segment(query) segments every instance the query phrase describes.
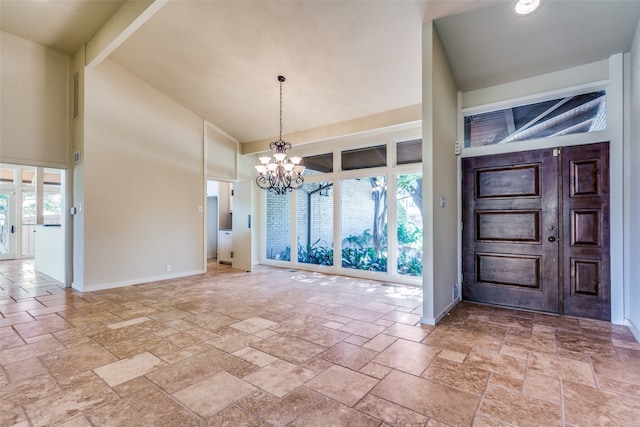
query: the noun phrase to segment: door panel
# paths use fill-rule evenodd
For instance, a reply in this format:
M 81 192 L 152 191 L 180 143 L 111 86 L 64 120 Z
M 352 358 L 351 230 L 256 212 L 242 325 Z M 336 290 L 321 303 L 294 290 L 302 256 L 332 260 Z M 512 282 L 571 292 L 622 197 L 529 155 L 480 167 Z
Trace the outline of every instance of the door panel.
M 9 259 L 14 259 L 16 254 L 16 238 L 15 205 L 15 196 L 13 191 L 0 191 L 0 260 Z
M 255 185 L 253 181 L 248 181 L 244 182 L 238 182 L 233 184 L 233 203 L 232 226 L 233 235 L 232 239 L 232 268 L 251 272 L 253 267 L 252 231 L 252 211 L 253 189 Z
M 558 219 L 557 190 L 557 162 L 550 149 L 531 152 L 463 159 L 463 295 L 464 299 L 545 311 L 558 312 L 558 264 L 557 223 Z
M 465 159 L 462 164 L 463 224 L 463 297 L 469 300 L 606 320 L 610 319 L 609 189 L 609 158 L 608 143 L 596 144 Z
M 610 320 L 610 266 L 609 238 L 609 148 L 607 143 L 562 148 L 563 173 L 562 178 L 564 191 L 563 206 L 564 243 L 563 247 L 564 273 L 565 282 L 563 292 L 565 314 Z

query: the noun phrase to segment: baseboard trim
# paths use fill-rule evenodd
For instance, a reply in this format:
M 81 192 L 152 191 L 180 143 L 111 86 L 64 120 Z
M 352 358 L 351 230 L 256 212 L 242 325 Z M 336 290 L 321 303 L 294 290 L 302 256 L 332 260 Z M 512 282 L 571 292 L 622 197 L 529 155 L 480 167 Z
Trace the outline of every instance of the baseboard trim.
M 626 319 L 625 323 L 626 325 L 634 336 L 636 340 L 640 343 L 640 329 L 635 326 L 633 322 L 628 319 Z
M 421 323 L 427 325 L 434 326 L 451 311 L 460 301 L 460 299 L 456 299 L 443 310 L 436 316 L 434 318 L 422 317 L 421 319 Z
M 195 270 L 191 271 L 171 274 L 167 275 L 155 276 L 119 282 L 115 282 L 91 285 L 82 285 L 75 282 L 72 284 L 72 288 L 80 292 L 88 292 L 104 290 L 147 283 L 180 278 L 190 276 L 206 273 L 207 270 Z

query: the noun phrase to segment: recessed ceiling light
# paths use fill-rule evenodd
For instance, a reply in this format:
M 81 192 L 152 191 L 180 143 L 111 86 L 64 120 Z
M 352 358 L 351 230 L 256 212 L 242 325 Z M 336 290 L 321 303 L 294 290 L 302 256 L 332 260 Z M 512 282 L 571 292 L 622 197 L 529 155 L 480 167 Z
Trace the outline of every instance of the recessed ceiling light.
M 532 13 L 538 9 L 541 5 L 542 1 L 540 0 L 518 0 L 515 4 L 514 9 L 515 13 L 519 15 L 527 15 Z

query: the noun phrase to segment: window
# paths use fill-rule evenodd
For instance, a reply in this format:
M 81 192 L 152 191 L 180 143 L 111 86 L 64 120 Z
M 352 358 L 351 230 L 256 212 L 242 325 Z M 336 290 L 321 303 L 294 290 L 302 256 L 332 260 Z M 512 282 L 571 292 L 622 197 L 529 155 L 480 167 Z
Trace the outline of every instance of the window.
M 385 176 L 374 176 L 372 177 L 342 180 L 341 185 L 342 195 L 341 200 L 342 216 L 341 220 L 342 230 L 342 267 L 352 269 L 378 271 L 387 272 L 387 180 Z
M 328 153 L 319 155 L 303 157 L 302 164 L 306 167 L 304 175 L 313 175 L 333 172 L 333 153 Z
M 291 261 L 290 246 L 291 212 L 291 194 L 277 195 L 271 192 L 267 192 L 266 197 L 267 211 L 268 213 L 266 227 L 267 232 L 266 247 L 266 257 L 269 259 L 287 261 Z
M 351 150 L 342 151 L 341 156 L 342 170 L 352 170 L 376 167 L 382 167 L 387 165 L 386 144 L 377 146 Z
M 605 91 L 598 91 L 589 93 L 557 99 L 464 117 L 465 147 L 472 147 L 499 144 L 571 134 L 601 131 L 606 129 L 606 102 Z
M 333 181 L 304 184 L 297 192 L 297 237 L 298 249 L 297 258 L 298 262 L 311 264 L 333 266 L 334 261 L 333 246 Z
M 36 193 L 33 191 L 22 191 L 22 256 L 31 256 L 35 254 L 35 241 L 34 234 L 36 223 Z
M 362 147 L 362 139 L 357 137 L 358 148 L 350 149 L 348 141 L 331 142 L 327 144 L 336 148 L 333 152 L 304 157 L 302 162 L 306 167 L 303 187 L 283 196 L 266 192 L 266 212 L 265 246 L 261 261 L 273 265 L 289 264 L 292 268 L 313 271 L 321 271 L 357 277 L 371 277 L 420 286 L 422 275 L 423 242 L 422 207 L 422 140 L 418 136 L 395 142 L 391 137 L 381 140 L 377 139 L 371 147 Z M 334 160 L 340 154 L 340 166 L 334 167 Z M 393 159 L 393 165 L 388 160 L 388 153 Z M 389 217 L 390 209 L 396 217 Z
M 4 168 L 0 168 L 0 183 L 9 184 L 13 184 L 14 182 L 14 169 Z
M 399 165 L 417 163 L 422 163 L 422 139 L 416 140 L 401 142 L 396 143 L 396 150 L 397 164 Z
M 418 276 L 422 276 L 423 234 L 422 193 L 422 173 L 399 175 L 397 178 L 396 195 L 397 205 L 397 240 L 398 244 L 397 261 L 397 270 L 399 275 Z

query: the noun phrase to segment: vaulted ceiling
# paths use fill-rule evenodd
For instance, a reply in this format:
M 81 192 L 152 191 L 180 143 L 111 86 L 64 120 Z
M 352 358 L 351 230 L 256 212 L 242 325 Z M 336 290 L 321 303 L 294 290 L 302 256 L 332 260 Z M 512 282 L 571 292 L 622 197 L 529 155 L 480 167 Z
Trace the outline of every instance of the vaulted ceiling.
M 110 53 L 110 59 L 218 127 L 242 143 L 276 137 L 278 133 L 278 75 L 284 75 L 284 133 L 289 133 L 333 125 L 350 120 L 397 111 L 421 104 L 422 54 L 422 22 L 434 19 L 459 90 L 472 90 L 606 58 L 613 53 L 628 51 L 640 17 L 640 0 L 546 0 L 540 10 L 528 17 L 518 17 L 511 12 L 512 2 L 507 0 L 470 1 L 460 0 L 267 1 L 169 0 Z M 72 54 L 88 42 L 125 2 L 118 0 L 0 0 L 0 30 Z

